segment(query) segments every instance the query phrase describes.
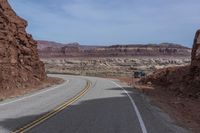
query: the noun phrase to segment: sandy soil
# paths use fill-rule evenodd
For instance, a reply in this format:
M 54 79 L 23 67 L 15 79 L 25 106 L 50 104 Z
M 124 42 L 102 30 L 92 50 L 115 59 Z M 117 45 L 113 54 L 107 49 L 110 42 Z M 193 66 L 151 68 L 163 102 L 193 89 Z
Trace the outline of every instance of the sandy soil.
M 125 57 L 116 57 L 98 58 L 94 58 L 90 57 L 92 58 L 47 58 L 41 59 L 45 64 L 45 66 L 47 73 L 58 73 L 73 74 L 77 75 L 98 76 L 114 76 L 119 77 L 124 76 L 130 76 L 132 75 L 134 71 L 144 71 L 145 73 L 149 73 L 158 69 L 167 67 L 172 66 L 178 66 L 185 65 L 190 63 L 190 58 L 181 57 L 177 58 L 173 57 Z

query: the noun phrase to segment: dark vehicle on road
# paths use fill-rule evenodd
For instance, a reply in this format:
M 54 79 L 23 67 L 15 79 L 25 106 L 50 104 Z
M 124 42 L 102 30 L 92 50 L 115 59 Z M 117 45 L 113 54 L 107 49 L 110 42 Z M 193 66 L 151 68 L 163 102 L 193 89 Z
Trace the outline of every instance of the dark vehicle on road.
M 143 71 L 135 71 L 134 74 L 134 78 L 141 78 L 146 76 L 146 73 Z

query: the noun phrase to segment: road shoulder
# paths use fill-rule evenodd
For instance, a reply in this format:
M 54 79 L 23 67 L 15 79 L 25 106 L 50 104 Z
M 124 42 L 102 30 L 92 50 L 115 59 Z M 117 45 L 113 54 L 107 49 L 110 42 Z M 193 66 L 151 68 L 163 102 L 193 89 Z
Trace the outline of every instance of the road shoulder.
M 126 86 L 124 87 L 131 97 L 132 97 L 140 112 L 145 124 L 148 131 L 149 132 L 158 132 L 156 131 L 165 132 L 174 132 L 189 133 L 192 131 L 188 131 L 191 129 L 186 129 L 185 126 L 184 126 L 177 122 L 177 121 L 176 117 L 175 117 L 164 108 L 163 109 L 164 103 L 163 106 L 160 106 L 156 100 L 143 91 L 137 88 L 134 88 L 127 85 L 128 83 L 121 80 L 115 79 L 113 80 L 122 86 Z M 157 124 L 155 123 L 160 123 L 160 126 L 156 128 L 158 129 L 153 129 L 153 124 Z M 165 99 L 164 97 L 163 100 Z
M 48 77 L 47 79 L 39 84 L 29 87 L 24 87 L 12 89 L 1 90 L 0 97 L 0 102 L 4 102 L 6 100 L 12 99 L 14 98 L 21 97 L 28 94 L 34 93 L 41 90 L 48 88 L 64 83 L 64 80 L 60 78 L 54 77 Z

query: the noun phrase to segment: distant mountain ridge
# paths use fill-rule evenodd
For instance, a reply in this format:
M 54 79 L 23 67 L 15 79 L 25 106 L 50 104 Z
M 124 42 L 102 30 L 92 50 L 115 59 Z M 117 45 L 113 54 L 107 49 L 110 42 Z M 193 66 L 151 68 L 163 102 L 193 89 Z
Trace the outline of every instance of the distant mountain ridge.
M 152 44 L 128 44 L 122 45 L 116 44 L 118 45 L 104 46 L 98 46 L 92 45 L 94 46 L 84 45 L 80 45 L 78 42 L 65 44 L 49 41 L 38 40 L 38 49 L 40 57 L 91 57 L 118 57 L 123 56 L 121 57 L 128 56 L 190 56 L 191 52 L 191 49 L 181 45 L 177 44 L 170 43 Z

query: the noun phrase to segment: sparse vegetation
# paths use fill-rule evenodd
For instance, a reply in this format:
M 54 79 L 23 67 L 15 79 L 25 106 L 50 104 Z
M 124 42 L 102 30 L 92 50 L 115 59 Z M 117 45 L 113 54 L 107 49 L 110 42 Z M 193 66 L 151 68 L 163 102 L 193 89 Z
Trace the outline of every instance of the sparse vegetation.
M 108 77 L 110 76 L 115 77 L 113 76 L 119 77 L 128 76 L 132 76 L 135 71 L 141 70 L 145 72 L 147 74 L 152 72 L 158 69 L 167 67 L 172 66 L 179 66 L 186 65 L 190 63 L 190 58 L 181 57 L 177 58 L 172 58 L 164 57 L 160 58 L 156 57 L 126 57 L 115 57 L 111 58 L 107 57 L 109 58 L 46 58 L 41 60 L 45 63 L 46 71 L 49 73 L 60 73 L 69 74 L 80 75 Z

